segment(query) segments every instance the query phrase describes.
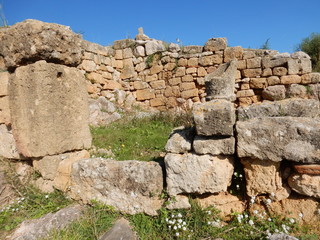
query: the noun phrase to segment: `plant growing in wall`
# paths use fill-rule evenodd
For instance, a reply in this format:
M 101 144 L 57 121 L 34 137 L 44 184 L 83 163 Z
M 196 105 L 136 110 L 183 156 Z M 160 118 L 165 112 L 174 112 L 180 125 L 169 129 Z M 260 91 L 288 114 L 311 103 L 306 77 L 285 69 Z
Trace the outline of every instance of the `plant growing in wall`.
M 162 53 L 161 52 L 157 52 L 155 53 L 154 53 L 148 56 L 146 60 L 147 69 L 148 68 L 149 68 L 153 66 L 155 64 L 161 59 L 162 55 Z

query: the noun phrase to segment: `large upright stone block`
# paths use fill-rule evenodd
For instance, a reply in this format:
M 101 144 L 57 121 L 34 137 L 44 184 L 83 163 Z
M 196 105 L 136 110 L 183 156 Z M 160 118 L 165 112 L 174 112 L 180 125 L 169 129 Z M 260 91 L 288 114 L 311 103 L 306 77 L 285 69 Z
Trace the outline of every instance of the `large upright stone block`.
M 36 62 L 36 63 L 17 68 L 10 81 L 9 88 L 10 105 L 13 134 L 17 144 L 18 152 L 27 157 L 39 157 L 57 154 L 69 151 L 91 147 L 91 136 L 88 124 L 88 96 L 86 90 L 85 80 L 83 75 L 78 69 L 41 61 Z
M 56 24 L 48 23 L 29 19 L 7 28 L 0 28 L 0 55 L 4 56 L 5 63 L 7 68 L 19 66 L 34 62 L 40 60 L 46 60 L 52 62 L 64 64 L 64 65 L 75 66 L 80 63 L 82 54 L 82 41 L 80 36 L 72 32 L 69 27 Z
M 256 118 L 245 121 L 238 121 L 236 125 L 237 137 L 237 152 L 239 157 L 245 157 L 256 158 L 262 160 L 270 160 L 276 162 L 284 160 L 309 163 L 320 162 L 320 121 L 316 119 L 301 117 L 266 117 L 264 118 Z
M 196 129 L 198 135 L 211 136 L 215 135 L 224 136 L 233 136 L 233 127 L 235 123 L 235 111 L 233 103 L 226 100 L 220 99 L 222 100 L 213 100 L 205 103 L 195 104 L 193 110 L 193 116 L 195 121 Z

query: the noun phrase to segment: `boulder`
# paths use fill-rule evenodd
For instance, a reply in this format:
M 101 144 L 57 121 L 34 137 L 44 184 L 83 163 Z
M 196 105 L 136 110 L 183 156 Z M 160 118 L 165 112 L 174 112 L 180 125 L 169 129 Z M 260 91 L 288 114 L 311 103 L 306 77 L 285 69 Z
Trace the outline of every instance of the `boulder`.
M 130 222 L 127 220 L 123 218 L 121 218 L 116 221 L 111 229 L 100 237 L 99 240 L 138 240 L 138 238 L 130 225 Z
M 202 154 L 221 155 L 233 155 L 235 150 L 235 138 L 233 137 L 214 137 L 196 136 L 193 142 L 193 146 L 194 150 L 197 154 Z
M 276 162 L 281 161 L 285 159 L 290 161 L 310 163 L 320 162 L 320 121 L 316 119 L 301 117 L 267 117 L 263 118 L 256 118 L 245 121 L 238 121 L 236 125 L 237 137 L 238 137 L 237 146 L 237 152 L 239 157 L 248 157 L 263 160 L 270 160 Z
M 166 144 L 165 149 L 167 152 L 176 153 L 184 153 L 190 151 L 191 149 L 193 138 L 194 133 L 194 129 L 192 128 L 185 128 L 184 126 L 173 129 Z
M 262 160 L 270 160 L 276 162 L 282 161 L 284 159 L 291 161 L 300 162 L 312 163 L 320 161 L 320 142 L 317 140 L 320 139 L 320 122 L 316 119 L 301 117 L 267 117 L 263 118 L 257 118 L 246 121 L 238 121 L 236 125 L 238 139 L 237 146 L 238 157 L 245 157 L 256 158 Z
M 253 104 L 249 106 L 245 107 L 239 107 L 237 110 L 237 116 L 240 121 L 248 120 L 253 118 L 272 117 L 281 117 L 285 116 L 300 117 L 316 118 L 320 118 L 320 102 L 316 100 L 312 99 L 286 99 L 284 100 L 271 102 L 265 101 L 261 103 Z
M 20 155 L 17 148 L 16 143 L 13 136 L 11 128 L 5 125 L 6 124 L 1 124 L 0 127 L 0 156 L 5 158 L 12 159 L 20 159 L 24 157 Z
M 235 100 L 235 96 L 234 92 L 235 86 L 235 76 L 237 68 L 237 60 L 233 60 L 228 63 L 223 64 L 219 66 L 216 70 L 209 74 L 205 76 L 205 82 L 207 97 L 206 95 L 206 100 L 208 101 L 214 99 L 220 99 Z
M 280 162 L 275 162 L 263 160 L 253 159 L 244 159 L 244 158 L 240 160 L 244 167 L 245 176 L 246 180 L 246 187 L 247 195 L 252 197 L 258 195 L 265 194 L 274 195 L 275 200 L 281 200 L 289 196 L 290 192 L 285 195 L 281 193 L 286 192 L 282 184 L 282 179 L 280 173 Z
M 7 68 L 13 68 L 35 62 L 39 60 L 45 60 L 48 62 L 58 63 L 70 66 L 76 66 L 80 63 L 83 51 L 81 46 L 82 42 L 80 35 L 73 33 L 70 29 L 70 27 L 51 23 L 46 23 L 39 21 L 29 19 L 7 28 L 1 28 L 0 33 L 0 55 L 4 56 L 5 63 Z
M 295 173 L 288 178 L 288 183 L 291 188 L 296 192 L 300 194 L 317 198 L 320 198 L 320 175 L 312 175 Z
M 157 215 L 156 211 L 161 208 L 163 201 L 157 196 L 163 191 L 163 172 L 161 166 L 156 162 L 145 162 L 132 160 L 126 161 L 117 161 L 109 159 L 96 158 L 94 159 L 83 159 L 73 164 L 70 190 L 68 193 L 72 198 L 87 203 L 94 199 L 103 203 L 114 207 L 119 211 L 130 214 L 142 213 L 143 212 L 150 215 Z
M 75 206 L 70 206 L 60 210 L 55 213 L 50 213 L 38 219 L 29 220 L 23 221 L 8 239 L 23 240 L 35 240 L 44 238 L 48 237 L 51 231 L 57 231 L 61 230 L 74 221 L 78 220 L 83 214 L 84 208 L 79 205 L 73 205 Z
M 184 154 L 183 155 L 179 154 L 168 153 L 165 157 L 165 162 L 167 177 L 166 176 L 168 194 L 172 196 L 184 193 L 196 194 L 211 193 L 215 193 L 227 190 L 227 187 L 231 184 L 231 180 L 234 168 L 233 165 L 233 157 L 227 157 L 204 155 L 198 155 L 190 153 Z
M 13 134 L 19 153 L 26 157 L 40 157 L 48 155 L 54 155 L 69 151 L 91 147 L 91 136 L 88 124 L 88 96 L 84 76 L 78 69 L 55 64 L 44 61 L 38 61 L 38 62 L 17 68 L 11 79 L 9 87 L 9 95 Z
M 211 136 L 215 135 L 222 136 L 233 136 L 233 127 L 235 123 L 235 111 L 233 103 L 222 99 L 217 100 L 213 100 L 208 102 L 194 104 L 192 112 L 196 126 L 196 130 L 198 135 Z

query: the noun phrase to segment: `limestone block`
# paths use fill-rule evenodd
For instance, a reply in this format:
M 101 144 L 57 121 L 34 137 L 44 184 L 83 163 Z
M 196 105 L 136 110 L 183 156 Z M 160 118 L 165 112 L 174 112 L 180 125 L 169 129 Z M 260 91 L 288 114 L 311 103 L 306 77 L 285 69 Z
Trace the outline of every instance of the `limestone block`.
M 267 80 L 268 86 L 279 85 L 280 83 L 280 78 L 277 76 L 271 76 L 267 78 Z
M 273 85 L 275 86 L 270 86 L 266 88 L 262 91 L 262 95 L 263 99 L 267 100 L 271 100 L 272 101 L 285 99 L 286 95 L 286 91 L 285 86 L 281 85 Z
M 175 195 L 173 199 L 170 198 L 168 201 L 170 203 L 165 207 L 168 209 L 190 209 L 191 207 L 191 203 L 190 205 L 189 200 L 187 196 L 181 195 L 177 195 L 176 197 Z
M 268 77 L 272 75 L 272 69 L 270 68 L 265 68 L 267 69 L 263 69 L 262 74 L 261 76 L 264 77 Z
M 199 58 L 199 64 L 202 66 L 210 66 L 214 64 L 221 64 L 223 61 L 222 56 L 218 54 L 214 54 L 216 55 L 202 56 Z
M 243 163 L 246 180 L 246 190 L 248 196 L 255 196 L 263 194 L 267 194 L 271 195 L 273 193 L 277 198 L 277 192 L 283 191 L 282 180 L 280 173 L 280 162 L 274 162 L 266 160 L 250 159 L 246 158 L 241 160 L 242 165 Z M 282 200 L 281 198 L 276 200 Z
M 83 51 L 82 48 L 82 41 L 80 36 L 72 32 L 69 27 L 51 23 L 46 23 L 39 21 L 29 19 L 7 28 L 2 28 L 0 32 L 0 40 L 1 44 L 0 49 L 0 55 L 4 57 L 5 63 L 8 68 L 14 67 L 28 63 L 33 63 L 38 60 L 46 60 L 49 62 L 58 62 L 65 65 L 72 66 L 76 66 L 80 63 Z
M 320 73 L 316 72 L 312 72 L 312 73 L 305 74 L 301 76 L 302 84 L 306 84 L 313 83 L 313 84 L 318 83 L 320 82 Z
M 265 68 L 283 67 L 287 66 L 288 60 L 291 59 L 286 57 L 282 58 L 276 58 L 270 59 L 270 57 L 265 57 L 263 58 L 262 59 L 262 67 Z
M 68 192 L 71 197 L 76 200 L 80 200 L 87 203 L 94 199 L 105 204 L 109 205 L 122 212 L 130 214 L 143 213 L 150 215 L 157 215 L 157 210 L 161 208 L 163 201 L 158 197 L 163 189 L 163 171 L 158 162 L 147 162 L 131 160 L 125 161 L 117 161 L 109 159 L 96 158 L 94 159 L 83 159 L 73 164 L 70 191 Z
M 157 52 L 160 52 L 165 51 L 165 47 L 162 41 L 152 40 L 151 41 L 147 41 L 147 43 L 145 45 L 146 54 L 147 56 L 153 54 Z
M 188 60 L 184 58 L 180 58 L 178 61 L 178 66 L 181 67 L 186 67 L 188 64 Z
M 149 84 L 145 82 L 141 81 L 135 81 L 134 80 L 133 85 L 136 90 L 145 89 L 149 87 Z
M 153 89 L 144 89 L 140 90 L 137 90 L 136 93 L 136 97 L 138 101 L 141 101 L 150 99 L 155 98 L 155 94 Z
M 286 99 L 284 100 L 271 102 L 265 101 L 261 103 L 257 104 L 253 104 L 247 107 L 241 107 L 237 109 L 238 119 L 242 121 L 254 118 L 273 117 L 290 116 L 297 117 L 320 118 L 320 102 L 316 100 L 312 99 Z
M 115 59 L 118 60 L 123 60 L 123 50 L 121 49 L 117 49 L 119 50 L 115 50 Z
M 232 157 L 223 157 L 204 155 L 199 156 L 191 153 L 188 153 L 183 155 L 171 153 L 168 153 L 165 157 L 165 164 L 167 176 L 166 178 L 167 184 L 167 188 L 169 195 L 174 196 L 178 194 L 185 193 L 203 194 L 204 193 L 215 193 L 228 190 L 226 189 L 231 183 L 232 175 L 234 170 Z
M 133 230 L 131 226 L 129 221 L 122 217 L 115 222 L 110 230 L 109 230 L 100 237 L 99 240 L 123 240 L 121 239 L 130 240 L 138 240 L 138 238 L 136 234 Z M 141 35 L 137 35 L 136 38 L 137 39 L 141 38 Z
M 237 61 L 232 61 L 230 62 L 219 66 L 219 68 L 209 74 L 205 76 L 205 81 L 207 97 L 206 96 L 207 101 L 209 100 L 216 99 L 220 99 L 235 100 L 234 87 L 235 89 L 235 76 L 237 65 Z
M 250 88 L 255 89 L 262 89 L 267 87 L 267 82 L 266 78 L 251 78 L 250 81 Z
M 245 97 L 250 97 L 255 95 L 254 91 L 251 89 L 247 90 L 243 90 L 237 91 L 236 97 L 238 98 Z
M 172 78 L 168 80 L 168 81 L 171 86 L 177 85 L 181 83 L 181 78 L 177 77 L 178 78 Z
M 197 68 L 195 67 L 188 67 L 186 70 L 186 74 L 193 74 L 197 72 Z
M 105 90 L 109 90 L 122 89 L 122 86 L 119 82 L 111 80 L 107 80 L 104 82 L 103 89 Z
M 135 77 L 137 73 L 135 71 L 133 63 L 131 58 L 127 59 L 124 59 L 123 62 L 123 69 L 120 76 L 122 80 L 123 79 L 129 79 L 127 78 Z
M 311 60 L 309 59 L 303 58 L 305 59 L 300 59 L 301 63 L 301 72 L 302 74 L 311 73 L 312 71 L 312 67 Z
M 281 76 L 280 80 L 281 84 L 286 84 L 284 85 L 291 84 L 296 84 L 301 83 L 301 77 L 298 75 L 288 75 L 286 76 Z
M 221 138 L 217 137 L 212 137 L 196 136 L 194 140 L 193 145 L 194 150 L 197 154 L 201 154 L 222 155 L 230 155 L 234 154 L 235 148 L 235 138 L 233 137 L 226 137 Z
M 118 40 L 114 41 L 113 48 L 116 50 L 123 49 L 131 47 L 135 45 L 135 41 L 132 39 L 125 39 L 121 40 Z
M 170 52 L 176 53 L 180 51 L 181 49 L 179 45 L 179 44 L 174 43 L 170 43 L 168 48 Z
M 195 89 L 186 90 L 181 92 L 181 97 L 185 99 L 188 99 L 193 97 L 197 97 L 198 95 L 198 89 L 195 88 Z
M 246 49 L 243 54 L 243 59 L 248 59 L 256 57 L 256 55 L 254 51 L 255 50 L 250 50 Z
M 161 65 L 155 65 L 157 64 L 153 65 L 150 69 L 150 74 L 156 74 L 162 71 L 163 70 L 163 66 Z
M 276 67 L 274 68 L 273 69 L 273 75 L 278 76 L 283 76 L 287 75 L 288 71 L 287 68 L 283 67 Z
M 165 86 L 165 81 L 163 80 L 158 80 L 156 81 L 152 81 L 149 83 L 151 87 L 151 88 L 156 89 L 163 89 L 167 86 Z
M 240 213 L 244 212 L 246 208 L 245 203 L 237 196 L 235 196 L 226 192 L 221 192 L 217 194 L 213 194 L 206 197 L 201 197 L 196 199 L 196 200 L 202 208 L 207 208 L 211 206 L 214 206 L 217 210 L 221 211 L 218 214 L 220 217 L 226 220 L 230 220 L 234 212 Z
M 175 76 L 177 77 L 181 77 L 185 75 L 185 72 L 186 68 L 184 67 L 179 67 L 176 69 Z
M 237 68 L 238 70 L 242 70 L 247 68 L 247 64 L 246 60 L 238 60 L 237 63 Z
M 196 87 L 194 82 L 182 82 L 180 85 L 180 90 L 183 91 L 193 89 L 197 88 Z
M 0 70 L 0 97 L 8 95 L 8 89 L 9 77 L 9 73 L 7 72 L 1 72 Z
M 14 138 L 13 137 L 10 127 L 6 126 L 5 124 L 1 124 L 0 127 L 0 156 L 5 158 L 12 159 L 20 159 L 22 156 L 19 155 Z
M 278 162 L 284 159 L 291 161 L 310 163 L 320 162 L 320 142 L 316 139 L 320 139 L 320 122 L 316 119 L 301 117 L 267 117 L 263 118 L 256 118 L 245 121 L 238 121 L 236 125 L 237 137 L 238 137 L 237 146 L 238 157 L 248 157 L 256 159 Z
M 187 45 L 189 46 L 184 46 L 182 50 L 183 53 L 187 54 L 191 54 L 202 53 L 203 49 L 203 46 L 191 45 Z
M 293 84 L 289 85 L 287 92 L 287 94 L 290 98 L 291 97 L 306 98 L 307 96 L 307 88 L 305 86 L 297 84 Z
M 131 58 L 133 57 L 133 53 L 132 48 L 128 47 L 130 48 L 126 48 L 122 50 L 123 52 L 123 57 L 124 59 Z
M 156 74 L 152 74 L 154 75 L 147 75 L 146 78 L 146 82 L 149 82 L 158 80 L 158 75 Z
M 9 100 L 9 96 L 3 96 L 5 97 L 0 97 L 0 123 L 6 123 L 4 124 L 9 125 L 11 122 L 10 105 Z
M 261 68 L 257 68 L 255 69 L 245 69 L 241 71 L 243 77 L 248 78 L 252 78 L 261 76 L 262 72 Z
M 145 55 L 145 48 L 142 46 L 137 46 L 135 49 L 133 54 L 137 57 L 144 57 Z
M 150 105 L 151 107 L 155 107 L 164 106 L 166 103 L 166 98 L 162 97 L 157 97 L 155 98 L 150 100 Z
M 255 58 L 248 59 L 246 60 L 247 66 L 248 69 L 260 68 L 261 66 L 261 57 L 257 57 Z
M 167 63 L 164 67 L 164 69 L 170 71 L 174 70 L 177 66 L 177 64 L 175 63 L 169 62 L 171 63 Z
M 186 75 L 181 78 L 182 80 L 182 82 L 193 82 L 193 76 L 191 75 Z
M 227 47 L 227 39 L 225 38 L 211 38 L 205 43 L 204 50 L 205 51 L 213 52 L 223 50 Z
M 301 66 L 299 59 L 289 59 L 288 62 L 288 74 L 290 75 L 294 75 L 299 74 Z
M 198 77 L 202 77 L 206 75 L 207 75 L 207 73 L 205 69 L 206 68 L 200 67 L 199 67 L 197 71 L 197 73 Z
M 291 188 L 292 189 L 296 192 L 300 194 L 317 198 L 320 198 L 320 176 L 314 175 L 303 174 L 295 173 L 288 178 L 288 183 Z
M 188 59 L 188 64 L 186 64 L 190 67 L 197 67 L 198 65 L 198 60 L 199 62 L 198 58 L 192 58 Z
M 215 135 L 222 136 L 233 136 L 233 127 L 235 123 L 235 112 L 234 105 L 230 102 L 226 100 L 220 100 L 214 100 L 204 103 L 195 104 L 192 112 L 196 126 L 196 130 L 198 135 L 211 136 Z
M 191 149 L 192 143 L 194 135 L 194 129 L 192 128 L 179 127 L 174 129 L 173 130 L 170 134 L 169 138 L 166 144 L 165 149 L 167 152 L 176 153 L 185 153 L 192 150 Z
M 242 59 L 244 50 L 243 49 L 242 47 L 238 46 L 234 47 L 227 47 L 224 52 L 224 62 L 228 62 L 235 59 L 240 60 Z
M 88 95 L 86 91 L 86 83 L 83 75 L 78 69 L 41 61 L 26 66 L 17 68 L 11 79 L 9 87 L 10 106 L 13 134 L 16 141 L 19 152 L 26 157 L 40 157 L 48 155 L 53 155 L 69 151 L 91 147 L 91 136 L 88 124 Z

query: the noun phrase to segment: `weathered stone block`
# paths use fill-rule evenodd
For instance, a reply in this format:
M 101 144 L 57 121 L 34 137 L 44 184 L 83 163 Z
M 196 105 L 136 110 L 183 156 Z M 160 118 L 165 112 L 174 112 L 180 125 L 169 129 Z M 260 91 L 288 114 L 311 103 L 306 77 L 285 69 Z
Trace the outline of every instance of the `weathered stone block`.
M 113 48 L 116 50 L 123 49 L 131 47 L 135 45 L 135 41 L 132 39 L 125 39 L 121 40 L 118 40 L 114 41 Z
M 234 167 L 233 166 L 233 157 L 219 157 L 207 155 L 201 155 L 201 156 L 189 153 L 184 155 L 168 153 L 165 158 L 165 162 L 167 177 L 166 176 L 167 184 L 167 188 L 169 195 L 174 196 L 183 193 L 192 193 L 196 194 L 211 193 L 226 191 L 228 186 L 230 185 Z
M 230 62 L 228 61 L 236 59 L 238 60 L 242 60 L 243 53 L 244 51 L 242 47 L 238 46 L 234 47 L 227 47 L 224 52 L 224 62 Z
M 83 159 L 73 164 L 70 190 L 69 195 L 76 200 L 81 200 L 86 203 L 94 199 L 105 204 L 115 207 L 119 211 L 130 214 L 142 213 L 143 212 L 150 215 L 157 215 L 157 210 L 161 208 L 163 200 L 157 198 L 163 189 L 163 171 L 158 162 L 146 162 L 130 160 L 128 161 L 117 161 L 109 159 L 96 158 L 94 159 Z
M 294 75 L 299 74 L 301 66 L 299 59 L 289 59 L 288 62 L 288 74 L 290 75 Z
M 285 86 L 281 85 L 276 85 L 274 86 L 270 86 L 266 88 L 262 91 L 262 95 L 263 99 L 267 100 L 271 100 L 272 101 L 285 99 L 286 95 L 286 91 Z
M 151 107 L 155 107 L 164 106 L 166 103 L 166 98 L 162 97 L 158 97 L 150 100 L 150 105 Z
M 176 153 L 185 153 L 191 150 L 194 133 L 194 129 L 192 128 L 191 128 L 180 127 L 176 128 L 172 131 L 166 144 L 165 149 L 167 152 Z
M 287 75 L 288 71 L 287 68 L 283 67 L 276 67 L 274 68 L 273 69 L 273 75 L 278 76 L 283 76 Z
M 7 72 L 1 72 L 0 70 L 0 97 L 8 95 L 8 89 L 9 77 L 9 73 Z
M 208 102 L 199 104 L 195 104 L 193 110 L 193 115 L 196 127 L 197 134 L 200 135 L 211 136 L 215 135 L 224 136 L 233 136 L 233 127 L 235 123 L 235 111 L 233 103 L 226 100 L 213 100 Z
M 182 50 L 183 53 L 187 54 L 191 54 L 202 53 L 203 49 L 203 46 L 191 45 L 187 46 L 184 46 L 184 48 Z
M 238 138 L 237 145 L 237 152 L 239 157 L 248 157 L 263 160 L 270 160 L 276 162 L 281 161 L 285 159 L 290 161 L 311 163 L 320 162 L 320 142 L 317 140 L 320 139 L 320 122 L 316 119 L 300 117 L 268 117 L 264 118 L 256 118 L 245 121 L 237 121 L 236 128 Z
M 280 82 L 282 83 L 280 84 L 286 84 L 284 85 L 291 84 L 296 84 L 301 83 L 301 77 L 298 75 L 289 75 L 285 76 L 281 76 Z
M 149 83 L 151 87 L 151 88 L 156 89 L 163 89 L 167 86 L 165 86 L 165 81 L 163 80 L 158 80 L 156 81 L 152 81 Z
M 40 60 L 45 60 L 49 62 L 58 62 L 65 65 L 76 66 L 80 63 L 83 51 L 81 45 L 83 44 L 80 36 L 72 32 L 69 27 L 51 23 L 46 23 L 39 21 L 29 19 L 7 28 L 2 28 L 0 32 L 0 55 L 4 56 L 5 63 L 8 68 L 15 67 Z
M 261 68 L 257 68 L 255 69 L 245 69 L 241 71 L 243 77 L 248 78 L 253 78 L 261 76 L 262 72 Z
M 12 159 L 19 159 L 22 157 L 18 152 L 16 145 L 11 129 L 4 124 L 1 124 L 0 127 L 0 156 L 5 158 Z
M 313 83 L 313 84 L 318 83 L 320 82 L 320 73 L 316 72 L 312 72 L 314 73 L 305 74 L 301 76 L 302 84 L 306 84 Z
M 302 74 L 311 73 L 312 71 L 312 67 L 311 60 L 309 59 L 303 58 L 305 59 L 300 59 L 301 63 L 301 72 Z
M 155 94 L 153 89 L 144 89 L 140 90 L 137 90 L 136 93 L 136 97 L 138 101 L 151 99 L 154 98 L 155 98 Z
M 288 179 L 288 183 L 291 188 L 296 192 L 300 194 L 317 198 L 320 198 L 320 176 L 315 175 L 301 174 L 296 173 L 296 174 L 291 175 Z
M 197 88 L 196 87 L 194 82 L 184 82 L 180 84 L 180 90 L 183 91 L 193 89 Z
M 261 57 L 257 57 L 255 58 L 248 59 L 246 60 L 247 66 L 248 69 L 260 68 L 261 66 Z
M 152 40 L 151 41 L 147 41 L 146 45 L 145 46 L 146 54 L 147 56 L 153 54 L 157 52 L 160 52 L 165 51 L 165 47 L 162 41 Z
M 271 76 L 267 78 L 267 82 L 269 86 L 278 85 L 280 84 L 280 78 L 276 76 Z
M 53 155 L 69 151 L 91 147 L 91 136 L 88 124 L 88 96 L 84 77 L 80 70 L 42 61 L 39 61 L 24 67 L 19 67 L 12 76 L 9 87 L 10 105 L 13 133 L 19 152 L 27 157 L 39 157 L 49 155 Z
M 245 97 L 250 97 L 255 95 L 254 91 L 251 89 L 247 89 L 249 90 L 243 90 L 237 91 L 236 97 L 238 98 Z
M 3 96 L 5 97 L 0 97 L 0 123 L 5 123 L 7 125 L 11 124 L 11 118 L 10 109 L 9 96 Z
M 181 97 L 185 99 L 188 99 L 193 97 L 197 97 L 198 95 L 198 89 L 195 88 L 195 89 L 186 90 L 181 92 Z
M 235 148 L 235 138 L 233 137 L 222 138 L 216 137 L 212 137 L 196 136 L 193 142 L 193 146 L 194 150 L 197 154 L 201 154 L 222 155 L 230 155 L 234 154 Z
M 297 84 L 293 84 L 289 85 L 289 86 L 287 90 L 287 96 L 291 97 L 306 98 L 307 96 L 307 88 L 305 86 Z
M 250 81 L 250 88 L 257 89 L 262 89 L 267 87 L 267 82 L 266 78 L 251 78 Z
M 227 47 L 227 39 L 225 38 L 211 38 L 206 42 L 204 47 L 204 51 L 211 51 L 213 52 L 223 50 Z

